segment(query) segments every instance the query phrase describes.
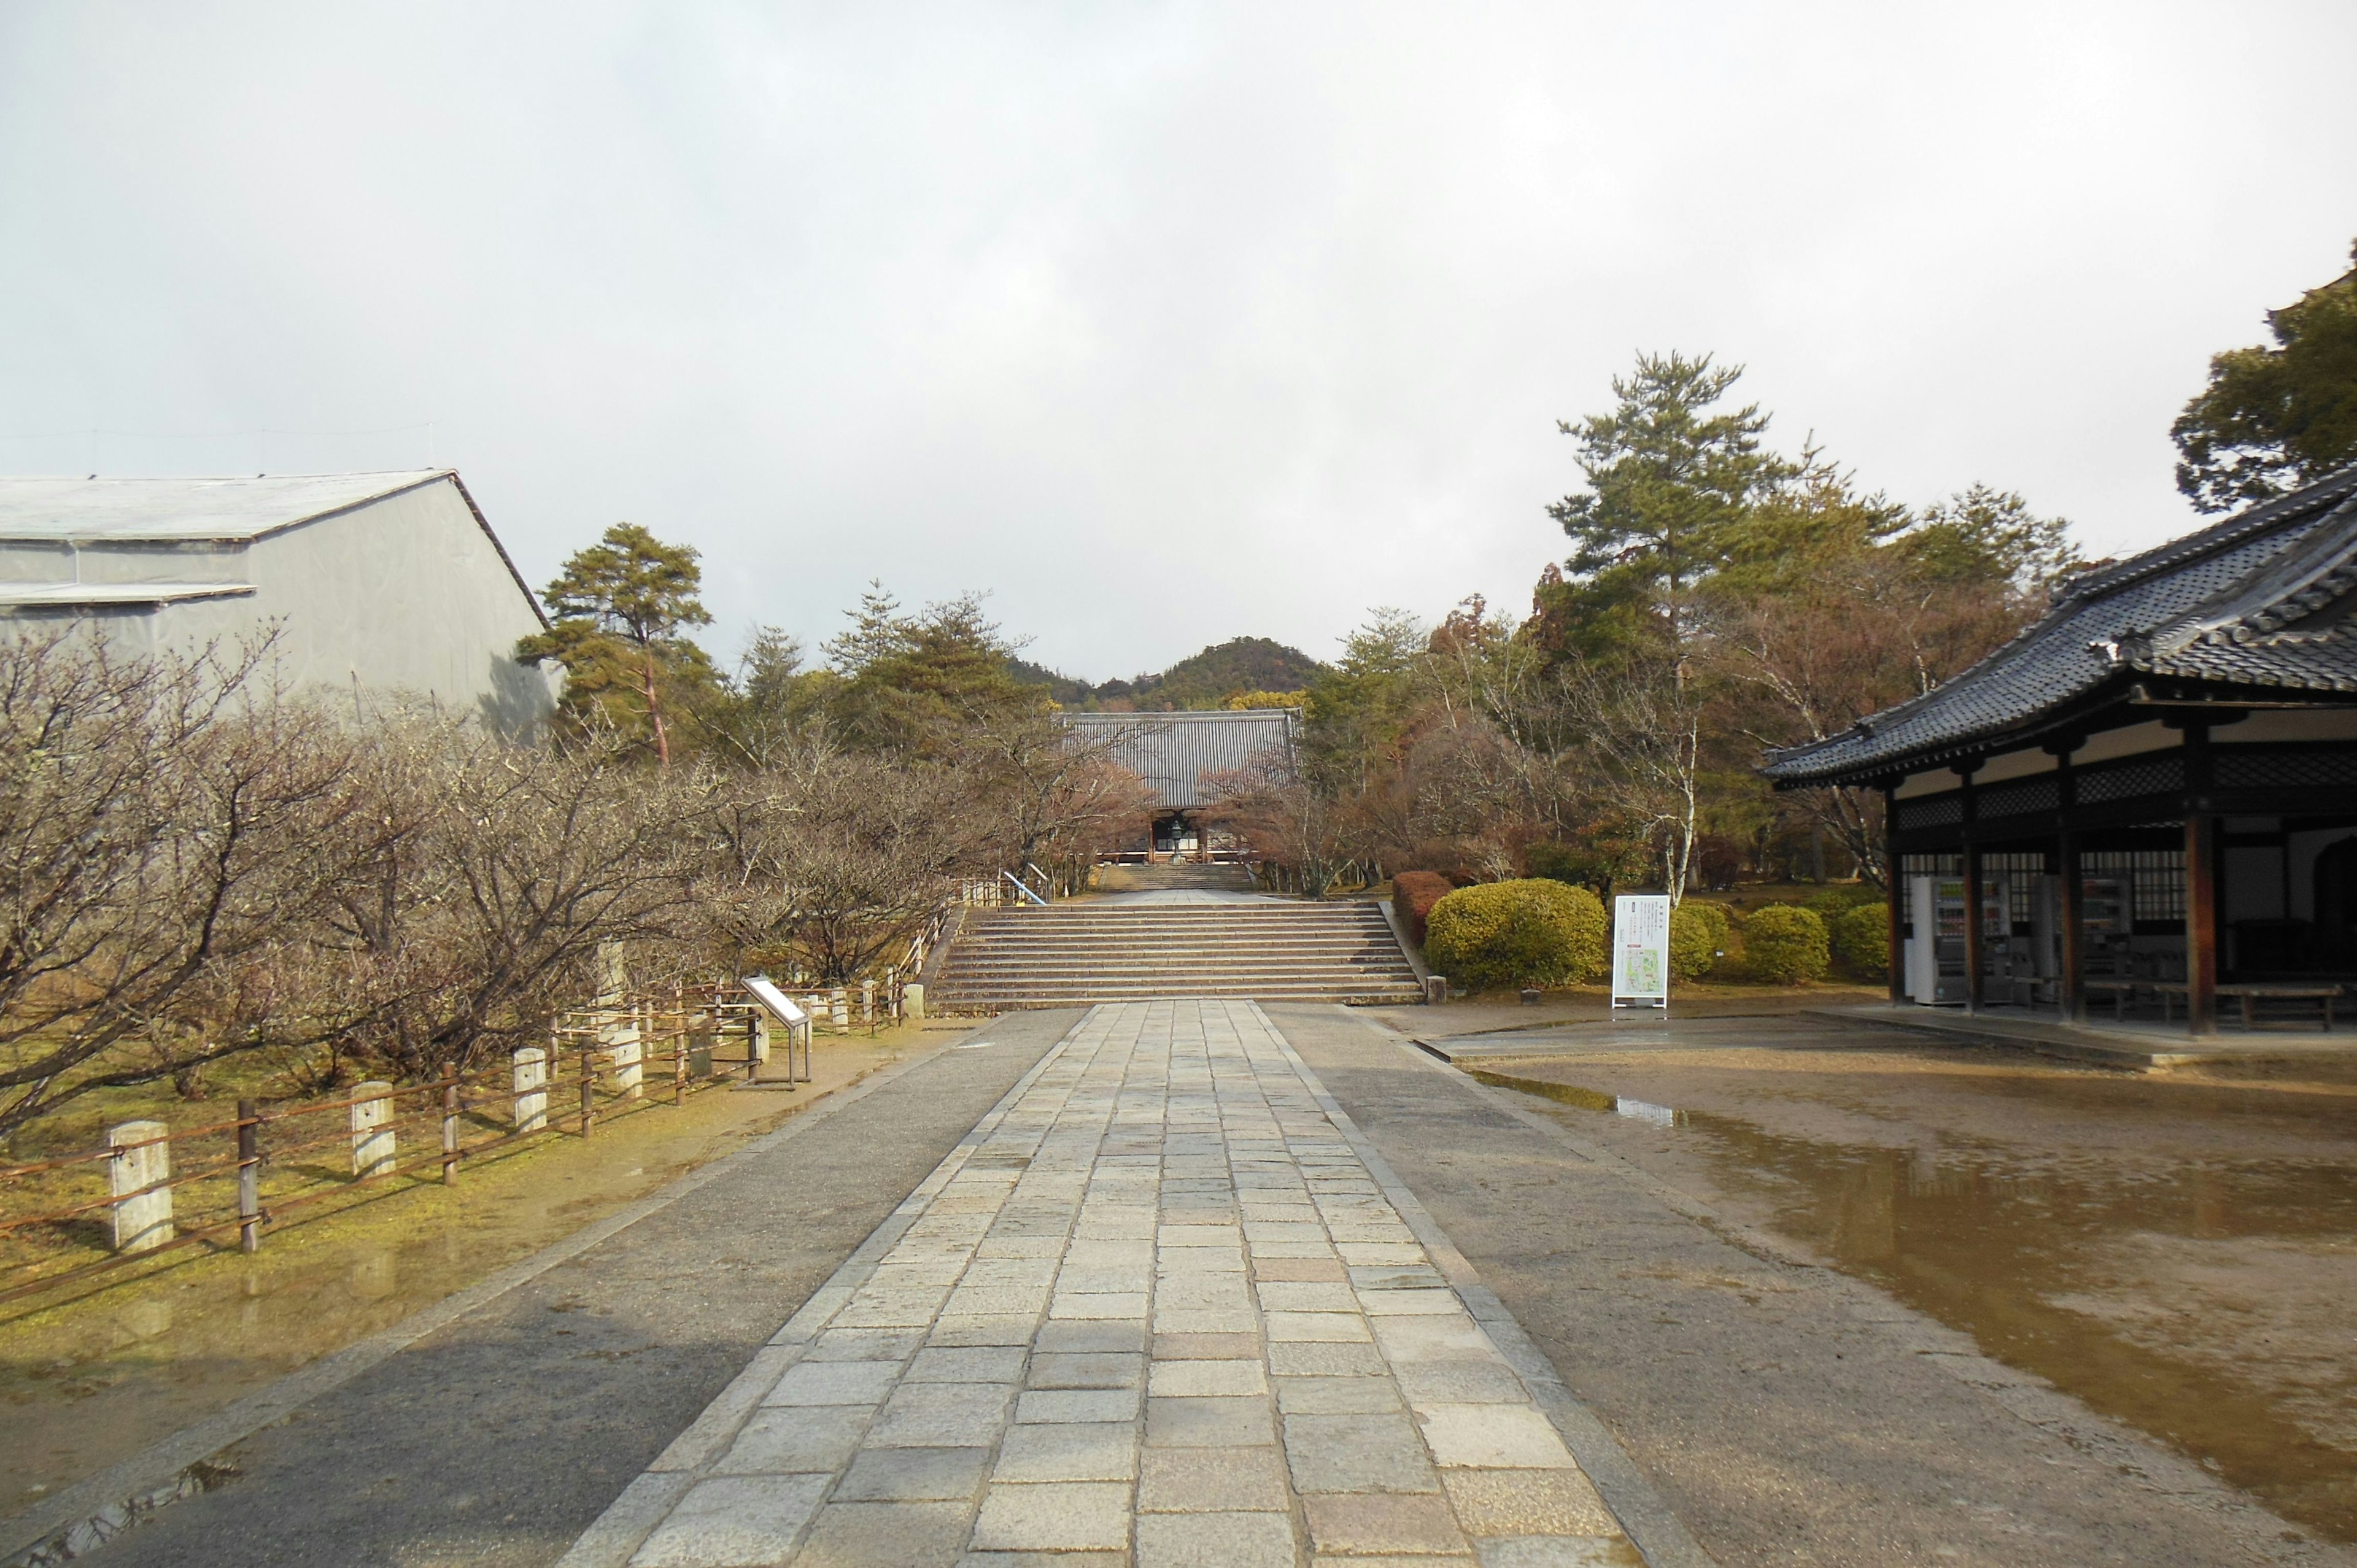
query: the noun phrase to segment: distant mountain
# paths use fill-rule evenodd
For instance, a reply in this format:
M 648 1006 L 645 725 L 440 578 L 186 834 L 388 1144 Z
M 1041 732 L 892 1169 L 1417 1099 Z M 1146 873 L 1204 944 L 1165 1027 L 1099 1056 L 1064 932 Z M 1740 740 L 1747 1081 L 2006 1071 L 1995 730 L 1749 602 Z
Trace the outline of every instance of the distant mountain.
M 1139 711 L 1219 707 L 1230 694 L 1253 692 L 1291 693 L 1304 690 L 1323 667 L 1300 650 L 1268 639 L 1243 637 L 1208 648 L 1161 672 L 1092 684 L 1022 660 L 1011 660 L 1012 672 L 1023 683 L 1046 687 L 1053 700 L 1069 708 L 1092 709 L 1111 705 L 1133 705 Z

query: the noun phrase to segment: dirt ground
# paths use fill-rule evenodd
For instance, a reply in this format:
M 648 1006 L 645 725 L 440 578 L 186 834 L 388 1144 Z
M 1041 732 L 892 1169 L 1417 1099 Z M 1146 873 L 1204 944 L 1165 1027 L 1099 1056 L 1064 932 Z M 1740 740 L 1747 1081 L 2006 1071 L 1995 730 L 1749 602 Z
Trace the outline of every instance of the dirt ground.
M 906 1026 L 879 1038 L 818 1039 L 812 1053 L 813 1083 L 791 1091 L 777 1086 L 711 1088 L 677 1108 L 660 1102 L 601 1121 L 589 1141 L 561 1133 L 469 1163 L 457 1188 L 407 1177 L 371 1190 L 351 1205 L 268 1233 L 258 1254 L 191 1248 L 60 1303 L 36 1300 L 0 1312 L 0 1516 L 118 1460 L 304 1364 L 387 1326 L 772 1129 L 814 1102 L 945 1036 Z

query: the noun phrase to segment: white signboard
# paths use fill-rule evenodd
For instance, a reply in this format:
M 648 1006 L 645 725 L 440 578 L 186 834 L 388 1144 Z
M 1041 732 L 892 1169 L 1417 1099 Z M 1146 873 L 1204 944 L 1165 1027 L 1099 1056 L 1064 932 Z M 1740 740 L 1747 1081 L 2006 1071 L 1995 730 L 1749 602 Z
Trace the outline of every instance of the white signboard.
M 1666 1007 L 1669 981 L 1669 921 L 1671 903 L 1667 895 L 1617 895 L 1611 953 L 1611 1007 Z
M 765 977 L 753 977 L 745 981 L 747 990 L 763 1007 L 780 1021 L 790 1026 L 799 1026 L 808 1021 L 808 1015 Z

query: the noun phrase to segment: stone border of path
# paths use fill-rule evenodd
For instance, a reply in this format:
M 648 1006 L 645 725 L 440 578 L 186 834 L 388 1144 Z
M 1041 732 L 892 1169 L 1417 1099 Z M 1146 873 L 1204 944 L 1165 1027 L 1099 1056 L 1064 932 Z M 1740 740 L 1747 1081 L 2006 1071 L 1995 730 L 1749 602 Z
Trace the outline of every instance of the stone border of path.
M 211 1457 L 341 1387 L 417 1341 L 595 1247 L 958 1045 L 955 1036 L 823 1098 L 784 1125 L 387 1328 L 314 1362 L 0 1523 L 0 1568 L 72 1560 L 143 1521 L 162 1508 L 207 1489 L 213 1480 L 204 1473 Z M 978 1033 L 994 1020 L 978 1020 L 958 1036 Z
M 2160 1490 L 2197 1498 L 2222 1515 L 2243 1514 L 2265 1552 L 2266 1535 L 2296 1528 L 2250 1496 L 2134 1428 L 2110 1421 L 2043 1380 L 1984 1355 L 1973 1338 L 1836 1269 L 1798 1244 L 1724 1215 L 1717 1208 L 1521 1102 L 1525 1097 L 1514 1090 L 1483 1083 L 1470 1075 L 1474 1064 L 1453 1065 L 1430 1045 L 1380 1019 L 1362 1019 L 1421 1070 L 1449 1076 L 1493 1108 L 1560 1143 L 1732 1245 L 1768 1262 L 1809 1273 L 1834 1305 L 1857 1323 L 1872 1326 L 1964 1386 L 1991 1399 L 2018 1418 Z M 2289 1564 L 2316 1560 L 2306 1545 L 2287 1544 L 2266 1559 Z M 1510 1078 L 1483 1062 L 1478 1070 Z M 1575 1444 L 1575 1456 L 1587 1462 Z
M 1663 1499 L 1610 1432 L 1572 1392 L 1512 1314 L 1359 1128 L 1271 1018 L 1271 1027 L 1284 1053 L 1390 1201 L 1557 1429 L 1579 1466 L 1651 1568 L 1717 1568 L 1717 1564 Z

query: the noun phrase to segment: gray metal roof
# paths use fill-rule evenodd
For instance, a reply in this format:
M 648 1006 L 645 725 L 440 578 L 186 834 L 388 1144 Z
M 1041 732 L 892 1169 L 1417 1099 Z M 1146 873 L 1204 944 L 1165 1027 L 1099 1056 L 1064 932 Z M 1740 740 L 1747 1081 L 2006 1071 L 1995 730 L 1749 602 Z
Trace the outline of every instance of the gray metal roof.
M 2357 628 L 2348 618 L 2357 585 L 2357 465 L 2300 490 L 2068 584 L 2051 610 L 2019 636 L 1945 685 L 1824 740 L 1772 752 L 1764 772 L 1784 785 L 1851 780 L 1935 762 L 2034 726 L 2040 716 L 2113 681 L 2141 674 L 2323 693 L 2357 693 Z
M 0 478 L 0 541 L 145 542 L 246 541 L 456 474 L 444 469 L 403 472 L 244 478 Z
M 249 583 L 29 583 L 0 582 L 0 607 L 68 608 L 169 604 L 193 600 L 253 595 L 258 589 Z
M 1293 768 L 1299 713 L 1292 708 L 1153 714 L 1089 713 L 1065 714 L 1066 721 L 1082 734 L 1113 741 L 1109 756 L 1141 777 L 1170 809 L 1189 809 L 1203 804 L 1208 798 L 1202 788 L 1203 776 L 1235 770 L 1258 761 L 1275 760 L 1286 769 Z

